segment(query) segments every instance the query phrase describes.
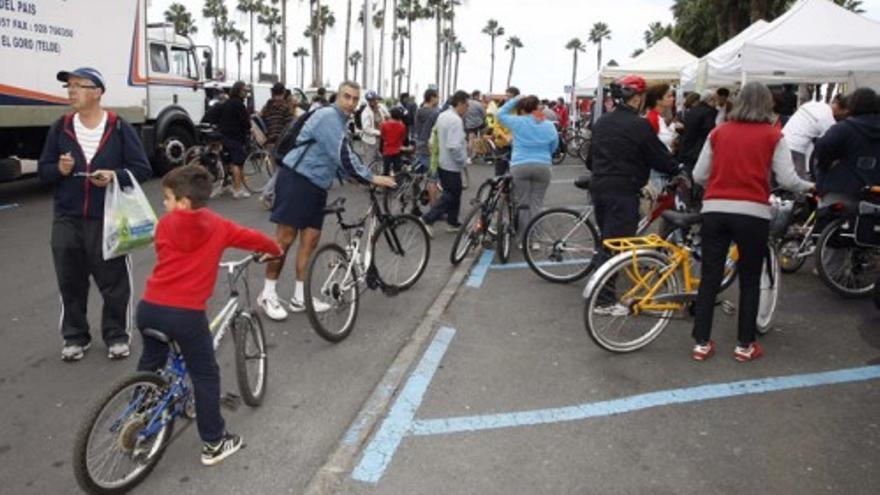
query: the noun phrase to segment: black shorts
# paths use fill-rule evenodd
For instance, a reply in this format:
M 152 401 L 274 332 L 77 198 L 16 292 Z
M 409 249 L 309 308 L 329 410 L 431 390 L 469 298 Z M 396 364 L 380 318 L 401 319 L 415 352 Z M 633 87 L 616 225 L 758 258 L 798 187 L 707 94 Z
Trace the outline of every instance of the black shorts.
M 305 177 L 285 167 L 279 167 L 277 173 L 277 179 L 275 189 L 275 200 L 270 218 L 271 222 L 292 227 L 300 230 L 305 228 L 322 229 L 324 217 L 324 209 L 327 203 L 327 191 L 311 182 Z
M 223 138 L 222 142 L 225 154 L 230 164 L 243 165 L 244 162 L 247 156 L 244 144 L 236 140 Z

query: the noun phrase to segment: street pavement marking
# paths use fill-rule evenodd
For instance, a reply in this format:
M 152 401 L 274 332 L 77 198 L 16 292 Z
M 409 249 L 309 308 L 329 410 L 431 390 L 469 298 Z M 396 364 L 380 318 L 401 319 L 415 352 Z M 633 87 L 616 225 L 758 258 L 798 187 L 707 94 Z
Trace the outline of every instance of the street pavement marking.
M 611 400 L 557 408 L 518 412 L 414 421 L 409 434 L 415 436 L 439 435 L 564 422 L 614 415 L 670 405 L 805 388 L 870 380 L 880 378 L 880 365 L 824 372 L 794 375 L 698 386 L 647 393 Z
M 419 407 L 430 383 L 455 333 L 454 329 L 447 327 L 441 327 L 402 390 L 377 433 L 367 446 L 360 462 L 352 472 L 352 479 L 370 483 L 377 483 L 393 457 L 404 436 L 408 434 L 413 422 L 415 414 Z
M 483 252 L 479 260 L 472 269 L 468 280 L 466 283 L 466 287 L 477 288 L 481 287 L 487 272 L 494 258 L 494 250 L 485 249 Z
M 555 266 L 590 263 L 591 258 L 583 258 L 579 259 L 570 259 L 557 262 L 555 261 L 543 261 L 535 263 L 538 266 Z M 492 270 L 504 270 L 530 268 L 527 262 L 518 262 L 517 263 L 497 264 L 491 264 L 488 268 Z
M 0 204 L 0 210 L 16 208 L 16 207 L 20 207 L 18 203 L 12 203 L 10 204 Z

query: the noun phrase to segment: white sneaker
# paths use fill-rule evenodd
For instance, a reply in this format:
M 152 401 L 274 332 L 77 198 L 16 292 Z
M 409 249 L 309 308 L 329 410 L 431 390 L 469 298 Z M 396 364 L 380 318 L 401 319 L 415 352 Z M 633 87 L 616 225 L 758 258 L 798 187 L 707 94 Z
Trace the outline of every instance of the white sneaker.
M 261 293 L 257 299 L 257 303 L 267 317 L 275 321 L 280 321 L 285 320 L 288 316 L 288 314 L 281 304 L 276 294 L 274 294 L 267 296 Z
M 290 299 L 290 310 L 296 313 L 307 311 L 304 302 L 305 301 L 298 301 L 295 297 Z M 315 298 L 313 298 L 313 305 L 316 312 L 324 312 L 330 309 L 332 307 L 326 303 Z
M 593 313 L 597 315 L 607 316 L 614 317 L 619 317 L 626 316 L 630 314 L 629 309 L 625 306 L 619 303 L 614 303 L 595 307 Z
M 232 192 L 233 198 L 238 199 L 249 198 L 251 195 L 246 189 L 242 188 L 237 191 Z

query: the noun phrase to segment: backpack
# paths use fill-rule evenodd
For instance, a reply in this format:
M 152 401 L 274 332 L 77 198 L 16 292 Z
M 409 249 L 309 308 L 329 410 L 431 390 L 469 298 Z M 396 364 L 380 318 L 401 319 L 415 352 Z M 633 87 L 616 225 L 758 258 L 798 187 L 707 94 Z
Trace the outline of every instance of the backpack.
M 298 137 L 306 122 L 318 109 L 310 110 L 288 124 L 282 132 L 279 138 L 274 151 L 274 158 L 277 166 L 284 166 L 282 160 L 289 152 L 296 148 L 303 146 L 307 147 L 296 162 L 291 168 L 295 170 L 304 156 L 310 146 L 317 141 L 314 139 L 309 139 L 302 142 L 297 142 Z
M 355 111 L 353 117 L 356 130 L 363 130 L 362 118 L 362 114 L 367 105 L 362 105 Z

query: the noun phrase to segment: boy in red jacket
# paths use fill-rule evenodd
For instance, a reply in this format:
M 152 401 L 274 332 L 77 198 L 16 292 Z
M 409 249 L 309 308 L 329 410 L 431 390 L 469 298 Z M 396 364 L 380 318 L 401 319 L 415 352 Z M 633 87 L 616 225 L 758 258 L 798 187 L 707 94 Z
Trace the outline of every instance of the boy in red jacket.
M 390 110 L 391 119 L 384 121 L 381 125 L 380 131 L 382 140 L 383 166 L 383 175 L 388 175 L 399 172 L 402 166 L 402 159 L 401 155 L 405 141 L 407 130 L 405 125 L 402 120 L 405 116 L 402 109 L 395 107 Z
M 199 436 L 204 441 L 200 459 L 204 465 L 215 465 L 242 447 L 242 437 L 227 432 L 220 411 L 220 377 L 205 309 L 217 277 L 217 266 L 225 249 L 232 247 L 280 256 L 282 251 L 273 239 L 257 231 L 242 227 L 204 207 L 211 193 L 211 180 L 208 171 L 200 166 L 183 166 L 172 171 L 163 178 L 164 205 L 167 212 L 158 223 L 155 244 L 158 261 L 146 283 L 145 292 L 137 310 L 137 326 L 142 331 L 148 328 L 160 331 L 179 345 L 193 384 Z M 168 345 L 158 340 L 144 336 L 143 352 L 138 365 L 138 371 L 155 371 L 161 369 L 167 361 Z

